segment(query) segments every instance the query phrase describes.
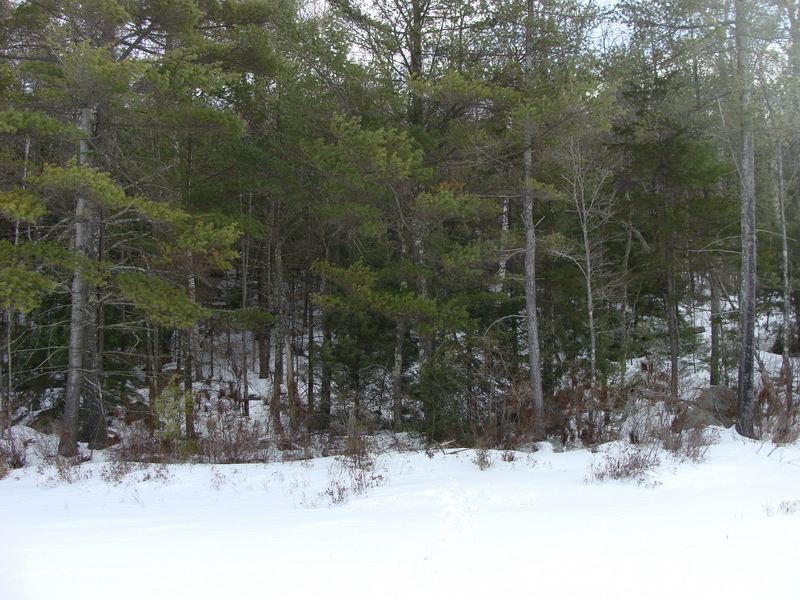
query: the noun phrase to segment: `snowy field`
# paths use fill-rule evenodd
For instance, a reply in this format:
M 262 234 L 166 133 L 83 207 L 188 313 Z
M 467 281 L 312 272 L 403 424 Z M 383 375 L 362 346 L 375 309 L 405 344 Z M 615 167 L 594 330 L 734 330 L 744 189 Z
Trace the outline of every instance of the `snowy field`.
M 554 454 L 549 445 L 532 454 L 491 452 L 480 456 L 475 451 L 379 452 L 359 470 L 333 457 L 302 462 L 236 465 L 126 466 L 95 456 L 91 462 L 67 470 L 39 463 L 13 472 L 0 482 L 0 600 L 68 600 L 101 597 L 116 600 L 270 598 L 424 599 L 505 598 L 800 598 L 800 446 L 781 447 L 744 440 L 729 430 L 718 430 L 720 440 L 709 449 L 702 463 L 676 462 L 663 453 L 660 464 L 634 481 L 596 480 L 607 452 L 620 454 L 619 446 Z

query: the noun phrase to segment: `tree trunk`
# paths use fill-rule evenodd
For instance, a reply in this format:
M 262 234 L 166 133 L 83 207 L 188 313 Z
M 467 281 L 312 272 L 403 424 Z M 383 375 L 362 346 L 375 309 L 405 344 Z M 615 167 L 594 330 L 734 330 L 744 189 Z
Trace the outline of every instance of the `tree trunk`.
M 756 289 L 756 229 L 755 208 L 756 204 L 754 127 L 751 112 L 750 34 L 745 0 L 735 0 L 735 36 L 737 52 L 737 63 L 740 85 L 742 149 L 739 168 L 741 179 L 741 241 L 740 322 L 741 347 L 739 359 L 737 400 L 738 404 L 738 417 L 737 430 L 742 436 L 755 438 L 755 402 L 754 379 Z
M 310 271 L 306 271 L 305 282 L 304 299 L 306 319 L 307 343 L 307 402 L 306 406 L 309 415 L 315 411 L 316 396 L 316 384 L 315 371 L 316 363 L 314 306 L 311 300 L 311 295 L 312 279 Z
M 102 306 L 98 299 L 97 286 L 91 283 L 87 308 L 93 318 L 88 319 L 85 326 L 86 350 L 84 358 L 84 382 L 80 412 L 81 431 L 80 440 L 87 442 L 90 449 L 101 449 L 106 447 L 108 442 L 108 432 L 103 402 L 103 387 L 101 378 L 102 368 Z
M 179 333 L 182 343 L 184 359 L 183 368 L 184 402 L 185 434 L 187 439 L 191 439 L 196 438 L 193 393 L 193 378 L 194 360 L 192 348 L 191 334 L 189 330 L 184 330 Z
M 332 336 L 331 329 L 323 313 L 322 324 L 322 351 L 319 410 L 320 417 L 319 426 L 326 429 L 329 425 L 332 413 L 331 390 L 332 371 L 329 359 L 327 355 L 332 345 Z
M 392 396 L 393 426 L 396 432 L 402 425 L 403 400 L 402 379 L 404 343 L 406 331 L 405 319 L 402 317 L 397 317 L 396 322 L 395 347 L 394 350 L 394 360 L 392 372 Z
M 713 386 L 720 385 L 722 381 L 722 355 L 721 357 L 722 320 L 719 285 L 713 272 L 709 275 L 710 299 L 710 309 L 711 313 L 710 318 L 711 335 L 710 364 L 710 378 L 709 383 Z
M 501 230 L 500 235 L 500 244 L 497 275 L 497 281 L 492 288 L 494 292 L 499 293 L 503 292 L 507 277 L 508 250 L 509 242 L 510 220 L 510 198 L 505 196 L 502 200 Z
M 587 203 L 587 194 L 584 167 L 582 160 L 581 151 L 572 139 L 571 150 L 573 162 L 574 179 L 572 192 L 576 206 L 576 210 L 581 229 L 583 254 L 583 272 L 585 280 L 587 314 L 590 340 L 590 381 L 592 390 L 595 390 L 597 382 L 597 339 L 595 322 L 594 279 L 594 260 L 590 233 L 591 221 L 590 208 L 592 203 Z
M 680 343 L 678 316 L 678 300 L 674 262 L 674 252 L 669 247 L 666 259 L 667 263 L 666 268 L 666 312 L 670 353 L 670 392 L 673 397 L 678 397 Z
M 281 413 L 282 387 L 284 372 L 283 358 L 284 354 L 284 339 L 286 332 L 285 312 L 284 308 L 282 250 L 278 244 L 274 249 L 274 274 L 273 278 L 274 288 L 273 296 L 274 300 L 274 313 L 276 320 L 274 331 L 274 349 L 273 390 L 270 411 L 275 434 L 281 439 L 285 436 Z
M 782 142 L 779 141 L 777 157 L 779 190 L 778 195 L 778 202 L 779 222 L 781 231 L 783 274 L 783 325 L 782 338 L 783 348 L 782 354 L 785 398 L 787 414 L 793 414 L 793 367 L 791 355 L 791 298 L 792 290 L 788 239 L 786 223 L 786 193 L 784 180 Z
M 526 120 L 524 127 L 524 157 L 523 222 L 526 236 L 525 257 L 525 295 L 528 350 L 529 375 L 532 405 L 534 410 L 536 427 L 541 430 L 543 424 L 544 402 L 542 386 L 540 349 L 538 327 L 536 269 L 536 233 L 533 215 L 534 209 L 532 141 L 532 124 Z M 526 44 L 525 59 L 525 83 L 529 86 L 532 75 L 533 33 L 534 0 L 527 0 Z
M 271 265 L 269 247 L 268 241 L 263 241 L 261 249 L 261 261 L 259 267 L 259 279 L 258 286 L 259 308 L 264 311 L 270 311 L 269 298 L 269 291 L 271 283 L 271 276 L 270 271 Z M 269 377 L 270 370 L 269 366 L 271 350 L 269 328 L 265 326 L 260 327 L 257 335 L 259 368 L 259 379 L 265 379 Z
M 416 286 L 419 297 L 424 300 L 430 299 L 429 284 L 424 265 L 425 259 L 425 249 L 422 229 L 422 225 L 417 217 L 412 218 L 413 260 L 418 270 L 418 274 L 416 278 Z M 420 369 L 427 367 L 433 355 L 434 345 L 434 335 L 431 330 L 430 324 L 421 319 L 418 333 L 419 339 L 419 359 Z
M 250 412 L 249 408 L 249 362 L 248 343 L 247 336 L 248 332 L 246 326 L 241 330 L 242 362 L 241 376 L 242 390 L 242 411 L 244 416 L 249 417 Z M 242 308 L 245 309 L 248 305 L 248 289 L 249 267 L 249 243 L 245 240 L 243 244 L 242 257 Z
M 70 333 L 64 411 L 62 421 L 58 451 L 61 456 L 72 457 L 78 454 L 78 438 L 81 401 L 86 383 L 85 372 L 85 351 L 93 350 L 87 347 L 87 327 L 91 320 L 96 319 L 97 313 L 92 303 L 93 285 L 84 275 L 79 266 L 73 274 L 71 289 Z M 78 196 L 74 230 L 76 255 L 90 262 L 97 254 L 96 240 L 97 220 L 96 209 L 90 199 L 84 196 Z M 91 106 L 81 110 L 80 129 L 83 135 L 80 144 L 79 163 L 83 165 L 89 163 L 89 141 L 93 133 L 94 110 Z M 89 327 L 91 332 L 97 329 Z
M 293 436 L 297 434 L 299 423 L 298 415 L 299 409 L 299 394 L 296 379 L 294 365 L 294 354 L 291 337 L 286 335 L 285 340 L 286 370 L 286 383 L 290 431 Z
M 629 306 L 629 272 L 630 258 L 633 246 L 633 226 L 629 221 L 626 223 L 627 235 L 622 267 L 622 286 L 620 306 L 619 308 L 621 317 L 622 341 L 622 353 L 620 363 L 620 389 L 624 389 L 626 385 L 627 367 L 627 353 L 629 345 L 632 318 L 628 316 Z
M 411 13 L 411 21 L 408 25 L 409 61 L 409 77 L 412 82 L 421 76 L 423 64 L 423 29 L 425 17 L 425 10 L 429 3 L 425 0 L 412 0 Z M 413 126 L 421 126 L 423 119 L 423 99 L 416 93 L 412 92 L 409 105 L 408 114 L 409 123 Z
M 6 430 L 11 428 L 11 399 L 13 391 L 13 372 L 11 346 L 12 326 L 12 322 L 13 318 L 11 309 L 3 311 L 4 333 L 4 342 L 3 346 L 4 352 L 0 354 L 0 436 L 6 434 Z M 4 364 L 6 371 L 2 372 Z

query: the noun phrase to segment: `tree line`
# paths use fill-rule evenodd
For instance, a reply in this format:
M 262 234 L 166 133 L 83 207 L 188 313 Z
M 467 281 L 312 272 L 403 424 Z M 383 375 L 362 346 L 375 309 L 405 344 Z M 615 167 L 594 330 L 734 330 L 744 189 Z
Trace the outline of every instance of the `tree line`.
M 614 7 L 576 0 L 363 0 L 305 4 L 298 0 L 1 0 L 0 10 L 0 302 L 3 318 L 0 396 L 5 424 L 48 407 L 59 413 L 60 454 L 71 457 L 82 440 L 97 448 L 108 444 L 108 418 L 138 395 L 152 403 L 168 390 L 181 389 L 181 435 L 192 439 L 202 390 L 228 397 L 245 418 L 256 400 L 268 407 L 275 436 L 336 429 L 344 415 L 375 427 L 421 430 L 431 440 L 502 441 L 523 431 L 536 439 L 569 427 L 564 414 L 619 411 L 632 385 L 628 362 L 637 357 L 664 394 L 676 398 L 688 356 L 713 384 L 738 388 L 738 429 L 744 436 L 758 435 L 757 345 L 783 356 L 781 391 L 785 410 L 794 411 L 792 357 L 799 349 L 797 316 L 798 170 L 800 163 L 800 1 L 622 1 Z M 756 341 L 756 322 L 766 322 L 768 339 Z

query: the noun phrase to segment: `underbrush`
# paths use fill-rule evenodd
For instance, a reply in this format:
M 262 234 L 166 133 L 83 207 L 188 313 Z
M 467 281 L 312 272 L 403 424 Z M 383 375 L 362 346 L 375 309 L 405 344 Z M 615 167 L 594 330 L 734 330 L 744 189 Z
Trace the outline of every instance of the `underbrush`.
M 587 481 L 626 480 L 634 481 L 638 484 L 650 487 L 659 484 L 652 470 L 662 465 L 658 449 L 651 445 L 623 445 L 607 452 L 602 457 L 599 462 L 592 465 Z
M 629 403 L 625 421 L 621 427 L 619 439 L 627 441 L 633 445 L 652 446 L 669 452 L 674 462 L 702 462 L 710 446 L 720 441 L 717 428 L 705 426 L 683 428 L 685 407 L 677 407 L 664 400 L 655 400 L 639 399 Z
M 3 428 L 0 432 L 0 479 L 8 475 L 12 470 L 23 468 L 30 465 L 33 460 L 45 460 L 56 455 L 57 447 L 57 441 L 54 436 L 41 433 L 28 427 L 20 426 L 9 428 Z
M 0 438 L 0 479 L 6 477 L 12 470 L 24 467 L 27 463 L 27 448 L 17 435 L 12 432 L 7 430 Z
M 339 504 L 346 503 L 352 496 L 361 496 L 370 489 L 384 485 L 388 482 L 388 473 L 385 467 L 381 466 L 374 455 L 368 453 L 361 456 L 336 456 L 328 470 L 328 482 L 324 490 L 319 493 L 320 498 L 324 498 L 332 504 Z
M 141 462 L 203 462 L 225 464 L 229 463 L 268 462 L 275 459 L 268 437 L 266 425 L 260 421 L 247 418 L 237 411 L 227 401 L 221 400 L 212 406 L 207 406 L 197 417 L 195 425 L 198 434 L 192 437 L 187 437 L 184 430 L 172 422 L 164 426 L 163 417 L 154 426 L 144 419 L 127 425 L 119 425 L 120 442 L 110 450 L 118 460 Z
M 762 385 L 758 395 L 758 403 L 759 411 L 756 426 L 760 439 L 768 440 L 777 445 L 788 445 L 796 443 L 800 438 L 800 417 L 796 403 L 787 401 L 783 373 L 776 381 L 765 373 L 762 366 L 761 381 Z
M 603 458 L 592 466 L 590 475 L 587 479 L 595 481 L 618 480 L 634 481 L 641 485 L 650 486 L 658 484 L 654 471 L 666 460 L 676 464 L 687 462 L 698 463 L 704 461 L 710 447 L 720 441 L 719 428 L 704 426 L 682 428 L 685 422 L 685 407 L 675 406 L 664 400 L 650 400 L 642 398 L 627 403 L 627 413 L 619 431 L 619 440 L 610 446 Z
M 697 428 L 685 431 L 657 430 L 645 442 L 633 443 L 620 441 L 609 444 L 603 449 L 602 458 L 591 466 L 587 481 L 634 481 L 640 485 L 651 487 L 659 484 L 656 471 L 665 459 L 675 464 L 687 462 L 699 463 L 704 460 L 710 447 L 719 442 L 719 431 L 713 428 Z
M 423 444 L 421 435 L 380 432 L 356 419 L 354 411 L 342 411 L 335 416 L 336 426 L 324 432 L 301 427 L 272 427 L 270 410 L 260 405 L 249 417 L 240 413 L 240 405 L 222 396 L 212 401 L 206 394 L 194 404 L 192 435 L 187 435 L 185 425 L 187 396 L 176 392 L 148 409 L 148 418 L 126 423 L 121 419 L 112 424 L 120 442 L 104 452 L 109 461 L 102 466 L 101 478 L 108 483 L 141 476 L 160 477 L 156 472 L 163 465 L 186 462 L 212 464 L 299 461 L 332 456 L 328 486 L 318 497 L 335 505 L 387 481 L 377 457 L 385 450 L 412 451 L 427 447 L 432 454 L 455 440 L 436 445 Z M 548 440 L 556 449 L 587 448 L 599 453 L 587 479 L 592 481 L 625 480 L 652 486 L 663 463 L 702 463 L 710 447 L 719 441 L 719 427 L 708 427 L 708 418 L 731 418 L 722 410 L 711 410 L 700 401 L 672 397 L 663 387 L 647 388 L 640 384 L 624 390 L 594 389 L 581 385 L 559 392 L 548 405 L 543 434 L 535 434 L 531 414 L 524 412 L 525 399 L 512 394 L 505 406 L 500 404 L 492 424 L 474 432 L 472 462 L 481 470 L 489 470 L 498 458 L 509 462 L 514 460 L 514 450 L 535 451 L 537 441 Z M 0 438 L 0 478 L 17 468 L 29 466 L 32 456 L 54 468 L 53 480 L 68 483 L 81 481 L 81 463 L 58 458 L 56 436 L 45 436 L 27 428 L 4 429 Z M 787 410 L 781 394 L 765 385 L 759 400 L 758 432 L 776 444 L 795 443 L 800 437 L 796 412 Z

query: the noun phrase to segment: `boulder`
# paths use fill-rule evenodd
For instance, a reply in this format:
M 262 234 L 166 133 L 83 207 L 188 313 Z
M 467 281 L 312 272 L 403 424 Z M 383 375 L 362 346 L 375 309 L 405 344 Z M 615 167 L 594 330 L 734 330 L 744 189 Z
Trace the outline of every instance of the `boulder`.
M 737 415 L 737 394 L 735 390 L 722 386 L 716 385 L 702 389 L 696 399 L 685 403 L 685 409 L 679 413 L 672 425 L 673 430 L 685 430 L 710 426 L 719 426 L 728 428 L 734 425 Z

